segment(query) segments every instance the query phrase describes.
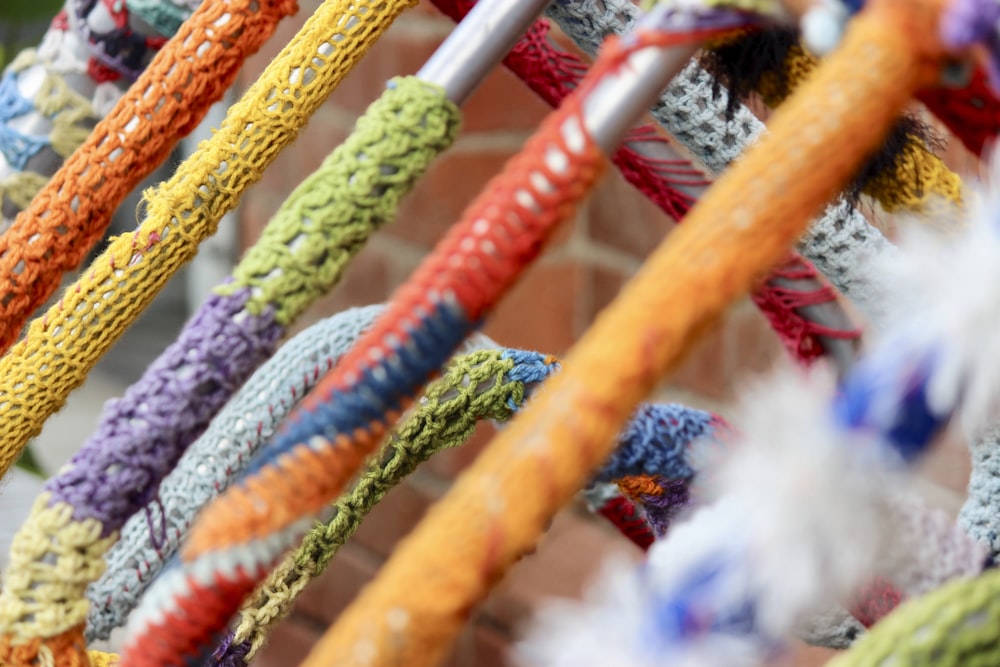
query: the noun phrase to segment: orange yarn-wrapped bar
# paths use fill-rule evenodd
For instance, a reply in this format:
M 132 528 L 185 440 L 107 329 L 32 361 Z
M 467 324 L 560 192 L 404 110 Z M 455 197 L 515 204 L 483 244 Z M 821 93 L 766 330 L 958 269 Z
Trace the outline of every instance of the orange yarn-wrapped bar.
M 915 89 L 933 83 L 943 51 L 935 37 L 939 4 L 933 0 L 874 0 L 852 23 L 842 45 L 775 115 L 768 134 L 721 178 L 588 331 L 567 357 L 562 372 L 548 380 L 525 410 L 474 463 L 396 551 L 378 575 L 319 642 L 303 666 L 427 667 L 439 663 L 473 607 L 516 559 L 534 545 L 550 519 L 611 452 L 615 433 L 642 399 L 679 359 L 690 341 L 735 298 L 747 292 L 766 271 L 781 260 L 814 213 L 846 183 L 868 153 L 875 149 Z
M 296 0 L 216 0 L 205 1 L 155 57 L 149 66 L 77 150 L 69 158 L 0 239 L 0 353 L 5 352 L 17 338 L 26 321 L 59 287 L 63 273 L 77 268 L 104 233 L 118 204 L 167 157 L 177 141 L 195 128 L 210 107 L 233 82 L 245 59 L 261 47 L 281 19 L 297 10 Z

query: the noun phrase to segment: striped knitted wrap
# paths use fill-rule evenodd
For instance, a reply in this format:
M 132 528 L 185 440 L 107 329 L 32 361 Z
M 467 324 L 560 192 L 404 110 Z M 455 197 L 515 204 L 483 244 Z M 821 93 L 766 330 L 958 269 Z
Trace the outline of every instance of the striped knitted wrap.
M 338 281 L 345 267 L 370 234 L 391 217 L 398 202 L 434 157 L 453 141 L 459 113 L 440 90 L 411 77 L 393 80 L 386 92 L 358 122 L 356 131 L 293 193 L 257 242 L 240 262 L 228 284 L 221 285 L 184 328 L 178 340 L 165 351 L 121 400 L 108 405 L 97 431 L 71 460 L 70 467 L 48 483 L 54 502 L 72 506 L 73 523 L 98 520 L 102 537 L 112 535 L 155 497 L 158 484 L 232 394 L 272 352 L 296 317 Z M 39 567 L 37 562 L 18 562 L 15 567 Z M 132 585 L 130 593 L 137 596 L 141 589 Z
M 0 352 L 9 349 L 32 313 L 58 289 L 63 273 L 77 268 L 106 230 L 112 213 L 130 191 L 166 158 L 176 141 L 195 128 L 209 108 L 234 80 L 245 59 L 271 35 L 278 21 L 296 8 L 294 0 L 226 0 L 204 4 L 159 53 L 137 81 L 64 163 L 0 239 Z M 118 247 L 119 269 L 128 263 L 133 251 L 131 238 L 127 248 Z M 146 230 L 135 240 L 138 251 L 144 250 L 153 230 Z M 7 455 L 0 458 L 0 474 L 7 468 Z M 162 235 L 163 220 L 155 231 Z
M 247 381 L 213 420 L 206 432 L 192 445 L 160 487 L 159 501 L 148 508 L 148 515 L 134 515 L 123 528 L 121 538 L 108 555 L 109 568 L 86 592 L 92 604 L 87 624 L 87 640 L 107 638 L 112 630 L 123 623 L 147 588 L 179 546 L 199 509 L 227 488 L 277 430 L 280 423 L 383 310 L 383 306 L 369 306 L 345 311 L 311 326 L 288 342 Z M 462 345 L 462 352 L 491 344 L 485 337 L 477 335 Z
M 55 411 L 107 348 L 138 315 L 177 268 L 193 256 L 200 241 L 213 233 L 219 218 L 236 204 L 240 195 L 287 144 L 358 59 L 405 7 L 404 1 L 369 6 L 346 0 L 329 0 L 309 19 L 295 39 L 271 62 L 264 74 L 229 111 L 221 128 L 183 163 L 171 179 L 146 195 L 147 216 L 136 232 L 118 237 L 46 315 L 32 324 L 26 337 L 0 361 L 7 383 L 2 397 L 11 404 L 0 462 L 0 470 L 8 467 L 26 441 L 39 430 L 42 421 Z M 98 328 L 95 313 L 102 313 Z M 60 361 L 71 358 L 72 365 Z
M 570 213 L 594 181 L 602 165 L 600 151 L 583 128 L 579 97 L 573 96 L 546 121 L 524 149 L 487 188 L 395 297 L 387 312 L 293 414 L 264 457 L 253 464 L 246 479 L 232 487 L 201 516 L 182 554 L 182 566 L 151 589 L 152 602 L 137 609 L 125 657 L 143 664 L 165 664 L 193 654 L 208 642 L 282 553 L 299 539 L 313 517 L 338 495 L 411 398 L 442 364 L 540 251 L 545 240 Z M 209 591 L 214 598 L 187 625 L 189 632 L 167 636 L 159 630 L 193 594 L 204 602 Z M 262 492 L 265 505 L 288 507 L 280 516 L 248 510 L 246 502 Z M 245 555 L 248 543 L 256 557 L 234 573 L 229 566 L 236 549 Z M 176 591 L 172 599 L 164 601 L 162 591 Z
M 126 522 L 119 540 L 107 555 L 108 569 L 86 590 L 91 606 L 87 622 L 87 641 L 107 638 L 112 630 L 122 624 L 146 588 L 180 544 L 198 510 L 228 486 L 250 460 L 262 444 L 273 435 L 288 413 L 349 348 L 382 310 L 380 305 L 345 311 L 322 321 L 302 332 L 280 348 L 275 356 L 262 365 L 212 420 L 210 426 L 187 450 L 159 488 L 158 501 Z
M 913 29 L 933 36 L 934 5 L 874 1 L 853 20 L 842 44 L 775 116 L 766 137 L 720 178 L 679 227 L 572 350 L 560 372 L 543 385 L 521 415 L 501 433 L 389 559 L 374 582 L 364 589 L 303 664 L 309 667 L 336 662 L 340 665 L 431 665 L 440 660 L 467 613 L 519 554 L 530 548 L 551 516 L 583 483 L 609 452 L 611 439 L 639 402 L 677 361 L 695 334 L 734 298 L 748 290 L 764 268 L 778 261 L 806 226 L 810 216 L 841 188 L 880 140 L 915 89 L 934 80 L 944 55 L 939 43 L 911 40 Z M 208 534 L 191 542 L 191 554 L 210 548 Z M 481 518 L 473 527 L 461 518 L 471 514 Z M 649 313 L 670 311 L 670 318 L 649 318 Z
M 801 306 L 835 302 L 836 294 L 819 280 L 815 268 L 798 256 L 793 256 L 786 265 L 773 272 L 756 291 L 754 299 L 790 353 L 807 364 L 822 356 L 824 349 L 819 336 L 850 339 L 860 337 L 860 332 L 820 325 L 810 320 L 798 310 Z M 612 160 L 626 179 L 676 221 L 680 221 L 695 200 L 690 195 L 676 191 L 671 183 L 681 182 L 690 189 L 692 185 L 708 185 L 701 173 L 692 170 L 688 164 L 648 159 L 642 152 L 643 143 L 665 143 L 665 139 L 651 126 L 633 128 L 622 146 L 612 155 Z M 580 83 L 587 68 L 575 54 L 559 50 L 548 41 L 549 23 L 543 19 L 535 22 L 526 34 L 504 59 L 504 64 L 554 108 Z M 434 0 L 437 8 L 457 22 L 461 20 L 475 4 L 472 0 Z M 791 289 L 774 281 L 775 277 L 789 277 L 812 284 L 804 288 Z
M 472 434 L 477 423 L 484 418 L 505 423 L 524 402 L 533 388 L 559 367 L 554 358 L 539 353 L 507 349 L 480 350 L 453 360 L 440 378 L 431 384 L 420 402 L 388 439 L 381 452 L 369 459 L 355 485 L 335 503 L 332 518 L 312 529 L 297 549 L 283 560 L 241 608 L 234 632 L 228 634 L 214 654 L 212 663 L 232 667 L 249 664 L 266 641 L 268 631 L 289 613 L 295 600 L 309 582 L 323 572 L 340 547 L 351 537 L 370 510 L 395 486 L 439 450 L 461 446 Z

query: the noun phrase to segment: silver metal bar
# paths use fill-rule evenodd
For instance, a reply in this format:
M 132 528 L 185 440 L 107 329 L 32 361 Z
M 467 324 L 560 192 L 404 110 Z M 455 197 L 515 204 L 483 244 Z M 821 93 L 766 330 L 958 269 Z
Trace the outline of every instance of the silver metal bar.
M 544 9 L 549 0 L 480 0 L 428 60 L 416 75 L 420 79 L 443 87 L 448 98 L 457 104 L 461 104 L 476 88 L 487 74 L 510 50 L 523 35 Z

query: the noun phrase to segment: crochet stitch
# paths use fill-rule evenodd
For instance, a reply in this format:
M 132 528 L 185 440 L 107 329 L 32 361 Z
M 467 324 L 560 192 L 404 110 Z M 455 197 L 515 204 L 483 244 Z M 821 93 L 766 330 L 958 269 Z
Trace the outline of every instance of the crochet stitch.
M 26 338 L 0 361 L 0 367 L 11 388 L 24 384 L 25 389 L 7 389 L 3 397 L 17 406 L 2 425 L 7 429 L 0 464 L 1 472 L 45 418 L 61 405 L 66 395 L 179 266 L 194 256 L 198 242 L 212 233 L 220 217 L 233 206 L 244 189 L 260 178 L 263 169 L 287 144 L 368 47 L 406 6 L 407 0 L 373 6 L 345 0 L 329 0 L 307 22 L 298 36 L 269 66 L 261 78 L 228 113 L 222 127 L 183 164 L 171 179 L 146 195 L 147 217 L 136 233 L 118 237 L 86 273 L 43 318 L 32 323 Z M 93 315 L 101 308 L 100 337 L 91 339 L 88 329 L 94 326 Z M 39 387 L 29 376 L 45 377 L 45 387 Z M 58 360 L 73 357 L 73 367 L 63 366 Z M 73 339 L 65 334 L 77 327 Z M 121 298 L 127 287 L 130 299 Z
M 310 531 L 296 551 L 285 558 L 241 609 L 235 632 L 229 634 L 215 652 L 214 664 L 227 667 L 249 664 L 265 642 L 267 632 L 290 612 L 294 601 L 309 582 L 323 572 L 332 558 L 357 529 L 365 515 L 395 486 L 439 450 L 461 446 L 473 433 L 476 423 L 483 419 L 505 422 L 520 408 L 533 388 L 559 367 L 555 359 L 538 353 L 515 350 L 483 350 L 453 360 L 441 378 L 430 385 L 424 398 L 400 427 L 389 438 L 381 453 L 370 459 L 353 488 L 334 504 L 334 517 Z
M 531 547 L 555 510 L 577 490 L 609 450 L 609 440 L 641 399 L 676 361 L 698 327 L 751 285 L 763 267 L 776 262 L 807 224 L 808 217 L 836 192 L 885 133 L 913 91 L 936 76 L 929 63 L 943 55 L 934 43 L 920 42 L 919 58 L 910 30 L 927 31 L 935 15 L 932 7 L 875 1 L 853 21 L 841 46 L 775 116 L 767 136 L 714 184 L 711 192 L 693 209 L 686 224 L 678 228 L 571 351 L 561 371 L 541 387 L 530 405 L 482 454 L 384 565 L 375 581 L 365 589 L 315 648 L 303 666 L 364 664 L 368 667 L 404 663 L 410 667 L 435 664 L 471 608 L 519 554 Z M 816 99 L 827 100 L 811 133 L 799 132 L 802 122 L 817 120 Z M 760 176 L 773 163 L 783 167 L 767 179 Z M 462 519 L 471 513 L 484 518 L 473 527 Z M 650 319 L 647 314 L 670 309 L 671 317 Z M 850 151 L 839 140 L 850 130 Z M 608 350 L 628 351 L 627 358 Z
M 9 349 L 29 316 L 55 292 L 64 272 L 75 269 L 106 230 L 111 214 L 128 193 L 164 160 L 178 139 L 191 131 L 234 79 L 246 57 L 255 52 L 272 32 L 280 19 L 295 9 L 295 0 L 228 0 L 205 3 L 158 55 L 136 83 L 69 158 L 0 239 L 0 352 Z M 8 468 L 10 455 L 21 448 L 15 443 L 0 455 L 0 475 Z M 119 248 L 120 267 L 128 263 L 131 249 Z M 144 249 L 149 230 L 136 239 Z
M 748 108 L 740 104 L 727 122 L 728 95 L 716 95 L 714 78 L 693 61 L 674 79 L 651 109 L 653 117 L 713 173 L 721 173 L 764 133 L 765 127 Z M 877 324 L 884 316 L 885 305 L 888 301 L 886 284 L 877 267 L 895 252 L 891 244 L 844 199 L 840 198 L 828 207 L 799 242 L 799 250 L 846 296 Z M 605 35 L 622 34 L 634 25 L 639 11 L 635 6 L 622 0 L 604 0 L 598 3 L 593 0 L 554 0 L 546 11 L 582 50 L 592 55 L 596 53 Z
M 195 10 L 201 4 L 202 0 L 126 0 L 127 6 L 130 13 L 140 18 L 164 36 L 170 36 L 177 32 L 180 26 Z
M 130 80 L 135 80 L 143 70 L 154 53 L 162 47 L 166 40 L 160 35 L 148 35 L 134 28 L 130 23 L 128 6 L 124 0 L 69 0 L 71 24 L 89 44 L 97 62 Z M 100 13 L 103 19 L 109 19 L 115 27 L 105 32 L 100 32 L 92 26 L 94 13 Z M 103 11 L 94 12 L 99 3 Z
M 231 488 L 201 516 L 182 555 L 182 567 L 172 581 L 181 585 L 169 601 L 161 594 L 135 617 L 133 638 L 124 650 L 129 659 L 160 665 L 196 650 L 258 581 L 274 559 L 297 539 L 308 519 L 337 494 L 408 401 L 540 251 L 544 241 L 569 213 L 594 181 L 601 165 L 600 152 L 582 125 L 580 96 L 573 96 L 547 121 L 519 154 L 466 211 L 461 220 L 401 290 L 388 312 L 313 392 L 268 450 L 269 456 L 253 463 L 247 480 Z M 247 509 L 252 496 L 264 492 L 273 502 L 287 503 L 288 512 L 280 516 Z M 226 561 L 248 540 L 253 544 L 254 559 L 232 579 Z M 177 613 L 187 614 L 189 632 L 164 636 L 156 626 Z M 603 68 L 612 68 L 622 55 L 612 55 Z M 203 597 L 210 589 L 215 598 L 209 606 Z
M 835 302 L 836 295 L 825 286 L 790 289 L 779 284 L 775 279 L 792 275 L 799 281 L 815 282 L 817 278 L 814 268 L 800 258 L 794 256 L 786 266 L 773 272 L 754 293 L 754 301 L 759 306 L 790 353 L 808 364 L 821 356 L 824 350 L 820 337 L 851 339 L 859 337 L 860 332 L 821 326 L 811 321 L 798 310 L 804 306 Z M 550 25 L 540 19 L 504 60 L 506 66 L 521 77 L 537 94 L 555 107 L 579 84 L 586 66 L 574 55 L 554 48 L 545 38 Z M 694 201 L 671 188 L 671 182 L 679 175 L 691 179 L 689 170 L 677 172 L 679 165 L 650 160 L 634 147 L 632 143 L 663 142 L 663 138 L 651 127 L 643 126 L 632 130 L 625 142 L 612 156 L 612 160 L 629 182 L 646 195 L 675 220 L 679 221 Z M 458 22 L 474 4 L 469 0 L 435 0 L 436 7 Z
M 222 128 L 153 196 L 146 197 L 150 212 L 147 222 L 134 238 L 120 237 L 96 264 L 98 268 L 87 275 L 83 283 L 103 294 L 108 291 L 104 276 L 116 275 L 120 285 L 131 279 L 158 286 L 165 281 L 170 269 L 194 253 L 198 237 L 206 236 L 225 209 L 233 205 L 238 194 L 260 175 L 260 167 L 275 156 L 277 148 L 291 141 L 310 113 L 321 103 L 350 67 L 404 7 L 403 3 L 364 7 L 354 3 L 331 2 L 313 16 L 286 51 L 272 62 L 266 73 L 229 113 Z M 2 626 L 23 642 L 19 624 L 23 612 L 22 605 L 29 589 L 13 590 L 9 584 L 0 597 L 0 619 Z M 81 621 L 79 600 L 65 602 L 73 608 L 56 632 L 78 632 Z M 54 322 L 32 327 L 28 341 L 42 332 L 47 325 L 59 326 L 59 319 L 76 312 L 75 304 L 63 310 L 61 302 L 55 310 Z M 133 303 L 119 303 L 119 328 L 136 315 Z M 47 354 L 69 354 L 64 344 L 42 334 L 47 344 L 54 345 Z M 65 301 L 83 301 L 90 292 L 71 289 Z M 105 330 L 115 321 L 111 308 L 104 309 L 101 323 Z M 79 525 L 95 525 L 103 536 L 106 530 L 100 521 L 84 517 Z M 116 530 L 130 513 L 125 512 L 109 523 L 108 530 Z M 248 127 L 256 136 L 267 137 L 267 143 L 249 141 L 245 135 Z M 109 543 L 102 539 L 90 559 L 106 550 Z M 147 275 L 156 268 L 158 259 L 166 264 L 167 270 Z M 18 357 L 22 344 L 0 362 Z M 91 364 L 102 350 L 88 349 Z M 141 490 L 148 478 L 132 476 Z M 88 366 L 76 355 L 77 371 Z M 281 108 L 281 115 L 265 112 L 265 108 Z M 234 300 L 246 299 L 251 290 L 247 289 Z M 134 474 L 129 469 L 121 471 L 124 479 Z M 61 539 L 53 534 L 56 552 Z M 288 99 L 276 107 L 275 97 Z M 213 202 L 207 193 L 218 194 L 218 200 Z M 255 169 L 241 169 L 239 165 L 254 165 Z M 179 453 L 170 453 L 166 458 L 175 460 Z M 71 529 L 72 524 L 58 527 L 60 531 Z M 95 578 L 89 566 L 85 577 Z M 224 163 L 224 177 L 217 177 Z M 266 348 L 269 335 L 262 336 Z M 244 378 L 252 368 L 242 371 Z M 191 183 L 203 183 L 198 189 Z

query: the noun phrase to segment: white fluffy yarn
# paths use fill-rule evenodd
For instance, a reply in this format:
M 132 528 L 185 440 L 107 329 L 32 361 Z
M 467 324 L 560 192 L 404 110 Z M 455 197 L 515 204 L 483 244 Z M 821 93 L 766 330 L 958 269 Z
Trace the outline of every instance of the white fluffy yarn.
M 582 602 L 562 602 L 543 610 L 515 653 L 517 664 L 533 667 L 584 667 L 610 664 L 739 667 L 757 664 L 809 614 L 820 612 L 833 601 L 844 599 L 870 576 L 891 532 L 881 519 L 891 481 L 888 474 L 872 474 L 883 467 L 884 458 L 873 442 L 847 441 L 834 426 L 829 410 L 834 381 L 827 371 L 805 372 L 785 369 L 745 392 L 747 397 L 734 423 L 744 437 L 706 483 L 719 499 L 673 529 L 668 538 L 652 545 L 645 566 L 634 568 L 611 562 Z M 682 637 L 669 636 L 657 629 L 663 614 L 681 607 L 694 627 Z M 712 624 L 730 617 L 737 624 L 733 630 L 717 631 Z

